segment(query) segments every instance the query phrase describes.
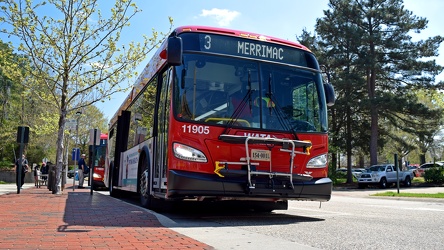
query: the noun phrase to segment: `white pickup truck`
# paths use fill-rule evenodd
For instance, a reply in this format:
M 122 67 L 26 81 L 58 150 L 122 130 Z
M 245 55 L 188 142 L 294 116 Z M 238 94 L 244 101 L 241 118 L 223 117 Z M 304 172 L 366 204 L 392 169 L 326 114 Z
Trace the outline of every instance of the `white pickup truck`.
M 368 185 L 379 185 L 380 188 L 386 188 L 390 185 L 397 182 L 397 175 L 400 183 L 404 184 L 404 186 L 409 187 L 411 186 L 411 182 L 414 176 L 412 172 L 408 171 L 400 171 L 397 173 L 396 167 L 392 164 L 381 164 L 379 165 L 374 165 L 367 169 L 367 171 L 361 174 L 358 179 L 358 184 L 359 188 L 364 188 Z

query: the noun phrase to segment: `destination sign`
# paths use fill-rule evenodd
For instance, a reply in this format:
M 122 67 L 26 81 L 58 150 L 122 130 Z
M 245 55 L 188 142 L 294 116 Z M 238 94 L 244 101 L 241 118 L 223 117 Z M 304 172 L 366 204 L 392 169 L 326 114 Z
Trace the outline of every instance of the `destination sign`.
M 307 55 L 311 53 L 299 49 L 268 42 L 250 39 L 212 34 L 194 33 L 188 33 L 184 34 L 181 34 L 183 41 L 184 50 L 196 50 L 204 52 L 232 55 L 253 58 L 278 62 L 303 66 L 312 65 L 312 63 L 307 63 L 307 59 L 313 61 L 314 59 L 312 55 Z

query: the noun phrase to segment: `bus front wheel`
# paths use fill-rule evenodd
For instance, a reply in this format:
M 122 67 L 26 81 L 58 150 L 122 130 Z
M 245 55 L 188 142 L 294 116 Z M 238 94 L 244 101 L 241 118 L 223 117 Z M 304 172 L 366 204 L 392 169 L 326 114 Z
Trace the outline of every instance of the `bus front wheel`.
M 142 156 L 141 162 L 141 166 L 140 170 L 142 170 L 140 175 L 139 178 L 139 188 L 140 202 L 142 206 L 146 208 L 150 208 L 151 206 L 152 197 L 151 197 L 149 189 L 149 177 L 150 179 L 148 160 L 146 156 Z

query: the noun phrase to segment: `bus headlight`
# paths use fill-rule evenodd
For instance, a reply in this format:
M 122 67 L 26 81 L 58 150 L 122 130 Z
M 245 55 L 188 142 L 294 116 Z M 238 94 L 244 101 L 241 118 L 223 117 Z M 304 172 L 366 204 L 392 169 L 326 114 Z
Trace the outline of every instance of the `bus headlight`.
M 306 167 L 309 168 L 323 168 L 327 166 L 327 154 L 323 154 L 313 158 L 308 162 Z
M 181 144 L 177 143 L 173 143 L 173 149 L 175 157 L 185 160 L 199 162 L 207 162 L 207 159 L 205 155 L 200 151 L 194 148 Z

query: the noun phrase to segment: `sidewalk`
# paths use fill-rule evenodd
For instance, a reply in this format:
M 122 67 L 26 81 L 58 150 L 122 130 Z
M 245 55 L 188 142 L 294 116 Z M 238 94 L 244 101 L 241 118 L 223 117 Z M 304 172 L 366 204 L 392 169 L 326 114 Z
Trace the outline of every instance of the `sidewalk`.
M 89 188 L 74 190 L 69 183 L 61 195 L 55 195 L 44 186 L 36 189 L 33 184 L 26 184 L 18 195 L 15 184 L 0 184 L 0 200 L 0 249 L 214 249 L 212 247 L 162 226 L 155 216 L 147 210 L 96 192 L 91 195 Z

